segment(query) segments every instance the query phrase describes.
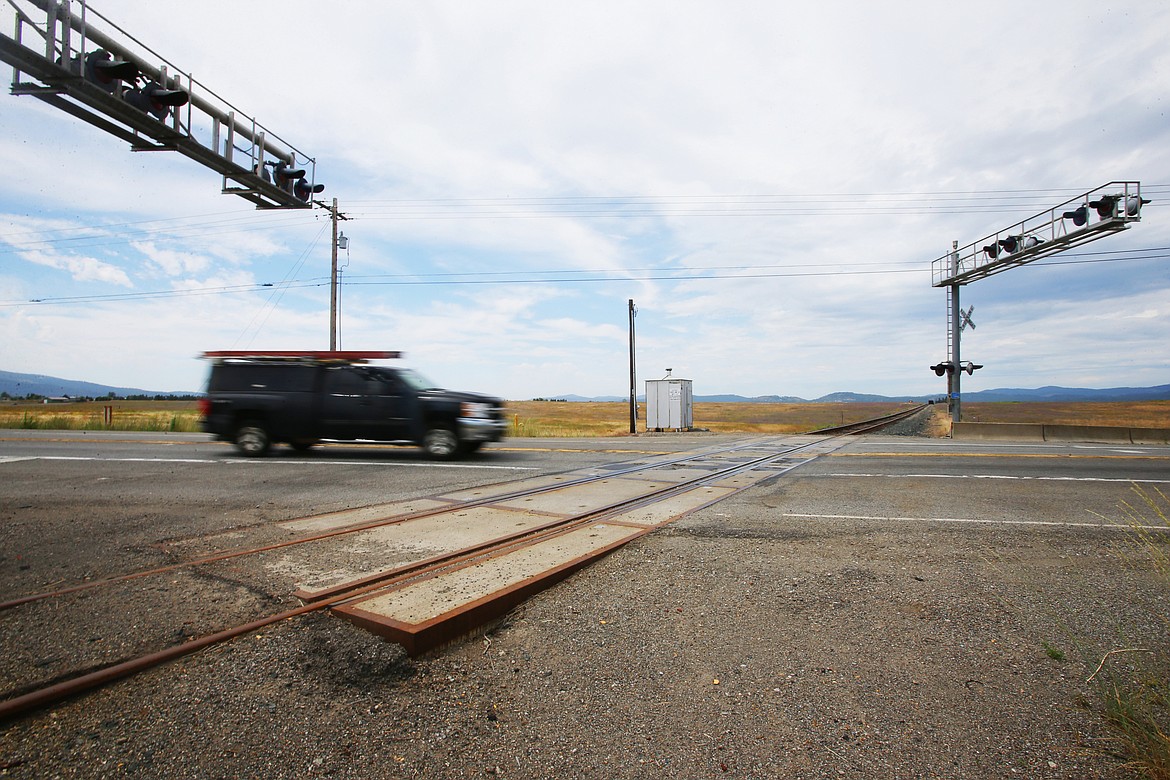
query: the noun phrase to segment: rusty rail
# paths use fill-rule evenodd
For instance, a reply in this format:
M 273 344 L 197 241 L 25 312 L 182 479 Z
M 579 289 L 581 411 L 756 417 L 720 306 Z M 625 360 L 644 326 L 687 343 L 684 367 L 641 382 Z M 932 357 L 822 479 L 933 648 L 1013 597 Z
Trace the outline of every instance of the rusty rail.
M 691 479 L 665 487 L 650 494 L 616 502 L 524 532 L 401 567 L 338 588 L 312 602 L 157 651 L 132 658 L 0 701 L 0 721 L 18 717 L 127 677 L 284 620 L 345 603 L 392 584 L 406 584 L 446 568 L 464 566 L 508 548 L 526 544 L 637 506 L 659 501 L 686 490 L 739 473 L 764 466 L 824 442 L 820 440 L 788 447 Z M 30 595 L 0 603 L 0 610 L 137 578 L 323 540 L 450 511 L 450 506 L 398 515 L 285 542 L 230 552 L 76 585 L 54 591 Z M 737 451 L 772 446 L 768 441 L 753 440 L 647 464 L 639 464 L 597 475 L 468 501 L 459 505 L 461 509 L 534 495 L 564 488 Z M 815 432 L 830 438 L 853 434 L 885 426 L 922 410 L 922 406 L 882 418 Z

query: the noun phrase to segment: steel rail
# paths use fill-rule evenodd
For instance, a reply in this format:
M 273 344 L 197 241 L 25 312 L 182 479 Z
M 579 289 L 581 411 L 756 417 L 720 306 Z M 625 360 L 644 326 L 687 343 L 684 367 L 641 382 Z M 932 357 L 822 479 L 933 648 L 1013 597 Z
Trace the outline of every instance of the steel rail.
M 471 547 L 432 558 L 433 563 L 417 576 L 421 578 L 443 568 L 461 568 L 486 556 L 494 556 L 507 549 L 529 545 L 641 506 L 649 505 L 706 484 L 769 464 L 798 452 L 823 444 L 824 439 L 795 446 L 676 483 L 672 483 L 649 493 L 613 502 L 572 516 L 559 518 L 542 525 L 520 531 Z M 314 593 L 313 599 L 333 598 L 355 589 L 398 580 L 406 569 L 414 569 L 416 564 L 410 564 L 400 569 L 392 569 Z M 520 492 L 486 499 L 485 503 L 495 503 L 538 493 Z M 558 484 L 554 489 L 609 478 L 613 475 L 604 475 L 589 480 Z M 735 448 L 707 454 L 719 454 L 744 448 Z M 300 594 L 301 599 L 311 598 Z
M 519 534 L 398 568 L 367 583 L 356 583 L 338 593 L 262 618 L 193 639 L 184 643 L 122 661 L 23 693 L 0 702 L 0 722 L 17 717 L 172 661 L 216 644 L 234 639 L 286 619 L 335 606 L 396 584 L 406 584 L 445 569 L 449 569 L 513 547 L 529 544 L 556 531 L 550 527 L 545 534 Z M 817 443 L 806 443 L 710 474 L 684 484 L 688 489 L 698 482 L 721 478 L 767 460 L 775 460 Z M 614 512 L 639 500 L 630 499 L 551 524 L 562 528 L 572 522 L 591 522 L 600 514 Z M 656 467 L 747 448 L 738 446 L 705 451 L 701 456 L 673 459 Z M 533 489 L 504 495 L 509 497 L 539 494 L 547 489 Z M 584 479 L 558 484 L 555 488 L 592 481 Z M 651 466 L 624 468 L 620 473 L 633 473 Z M 676 492 L 683 486 L 673 485 L 655 493 Z M 479 504 L 502 500 L 501 495 L 475 503 Z M 613 475 L 604 475 L 592 479 L 608 478 Z M 647 504 L 651 497 L 640 497 Z
M 392 516 L 335 530 L 252 548 L 241 549 L 77 584 L 56 590 L 33 593 L 0 602 L 0 612 L 27 604 L 147 577 L 311 543 L 436 515 L 449 511 L 450 507 L 437 507 Z M 713 455 L 768 446 L 768 441 L 746 440 L 730 446 L 712 448 L 695 453 L 650 464 L 643 463 L 612 471 L 603 475 L 587 476 L 548 486 L 524 489 L 460 503 L 460 508 L 471 508 L 501 501 L 526 497 L 563 488 L 660 467 L 679 464 Z M 864 422 L 818 430 L 810 435 L 833 435 L 868 431 L 890 424 L 913 414 L 922 409 L 924 405 L 910 410 Z
M 331 539 L 336 537 L 441 514 L 450 510 L 453 505 L 405 513 L 308 536 L 257 547 L 231 551 L 167 565 L 81 583 L 51 591 L 38 592 L 0 602 L 0 612 L 34 602 L 76 593 L 146 577 L 291 547 Z M 698 453 L 649 464 L 639 464 L 615 470 L 603 475 L 587 476 L 546 486 L 529 488 L 459 503 L 459 508 L 471 508 L 501 501 L 522 498 L 564 488 L 669 465 L 673 465 L 714 455 L 768 445 L 755 441 L 705 450 Z
M 881 417 L 823 429 L 812 433 L 817 434 L 837 434 L 854 435 L 880 429 L 894 423 L 910 417 L 928 407 L 930 404 L 919 404 L 913 407 Z
M 629 499 L 625 499 L 532 529 L 384 572 L 346 586 L 323 597 L 288 610 L 196 638 L 161 650 L 131 658 L 0 701 L 0 722 L 15 718 L 218 644 L 290 618 L 336 606 L 394 586 L 403 586 L 438 573 L 472 565 L 478 560 L 528 545 L 637 507 L 647 505 L 712 482 L 772 464 L 784 458 L 822 444 L 825 438 L 769 453 Z M 649 464 L 641 464 L 605 474 L 478 499 L 458 506 L 479 506 L 520 497 L 536 495 L 558 489 L 746 449 L 761 449 L 761 442 L 755 441 L 722 448 L 712 448 L 692 455 Z M 50 594 L 38 594 L 42 598 L 175 569 L 333 537 L 451 510 L 453 506 L 368 523 L 304 539 L 211 557 L 77 586 Z M 873 424 L 869 430 L 904 418 L 918 409 Z M 831 433 L 826 439 L 843 437 L 854 432 Z

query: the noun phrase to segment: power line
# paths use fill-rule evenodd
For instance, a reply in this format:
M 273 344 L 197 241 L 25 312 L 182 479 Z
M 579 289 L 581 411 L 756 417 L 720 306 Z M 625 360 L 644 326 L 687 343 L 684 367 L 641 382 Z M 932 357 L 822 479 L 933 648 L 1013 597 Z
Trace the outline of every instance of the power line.
M 729 270 L 798 269 L 813 267 L 823 268 L 823 264 L 720 266 L 682 268 L 671 271 L 664 269 L 617 269 L 498 271 L 456 273 L 350 276 L 344 281 L 347 286 L 392 286 L 524 284 L 619 283 L 651 281 L 690 281 L 904 274 L 930 274 L 930 267 L 898 268 L 873 262 L 887 267 L 861 270 L 826 269 L 819 271 L 772 271 L 757 273 L 722 273 Z M 275 294 L 266 305 L 275 306 L 287 290 L 329 286 L 329 277 L 313 277 L 306 279 L 290 279 L 286 277 L 282 282 L 157 291 L 134 292 L 79 296 L 47 297 L 23 301 L 0 301 L 0 308 L 35 305 L 87 304 L 212 295 L 231 295 L 268 291 Z M 1062 256 L 1070 259 L 1035 264 L 1036 268 L 1083 263 L 1123 262 L 1170 259 L 1170 247 L 1149 248 L 1070 254 Z M 306 255 L 302 255 L 291 272 L 301 269 Z M 862 266 L 871 264 L 859 263 L 844 267 Z
M 484 219 L 745 218 L 855 216 L 917 216 L 1033 210 L 1051 202 L 1052 198 L 1073 197 L 1082 190 L 1060 189 L 1007 190 L 873 193 L 813 193 L 754 195 L 630 195 L 618 196 L 558 195 L 550 196 L 361 200 L 351 201 L 360 208 L 350 214 L 353 218 L 373 221 Z M 186 240 L 206 235 L 214 229 L 215 234 L 283 229 L 302 222 L 303 214 L 279 211 L 256 213 L 224 212 L 194 216 L 86 225 L 42 231 L 25 231 L 0 235 L 0 254 L 34 250 L 39 247 L 66 244 L 79 250 L 138 241 Z M 1143 187 L 1143 195 L 1170 196 L 1170 185 L 1154 184 Z M 1151 207 L 1158 207 L 1163 197 L 1156 197 Z M 98 235 L 71 235 L 86 232 Z
M 220 236 L 227 234 L 265 230 L 287 229 L 290 224 L 300 224 L 299 215 L 282 213 L 259 223 L 255 217 L 237 216 L 233 218 L 198 222 L 193 222 L 157 229 L 125 230 L 141 224 L 151 224 L 163 220 L 150 220 L 139 223 L 124 223 L 108 226 L 104 225 L 57 229 L 49 232 L 49 237 L 13 241 L 14 237 L 39 235 L 34 232 L 0 234 L 0 254 L 9 254 L 33 251 L 51 246 L 65 245 L 75 250 L 150 241 L 177 241 L 213 235 Z M 89 235 L 52 235 L 56 233 L 74 233 L 84 231 Z M 169 221 L 187 220 L 189 218 L 177 218 Z M 112 230 L 108 228 L 123 228 L 123 230 Z
M 306 247 L 297 261 L 289 270 L 278 285 L 266 285 L 272 288 L 272 292 L 261 308 L 255 311 L 247 326 L 241 330 L 233 344 L 233 348 L 240 346 L 247 336 L 246 345 L 250 345 L 253 339 L 258 336 L 261 330 L 293 284 L 292 276 L 299 272 L 308 259 L 312 251 L 318 244 L 326 229 L 326 225 L 322 225 L 313 241 Z M 254 332 L 248 337 L 249 332 L 254 328 Z
M 653 217 L 723 217 L 925 215 L 1002 212 L 1042 209 L 1055 198 L 1073 198 L 1082 190 L 1025 190 L 882 193 L 804 193 L 789 195 L 734 196 L 704 195 L 642 196 L 569 196 L 360 200 L 350 201 L 365 210 L 355 212 L 368 219 L 558 218 Z M 1170 185 L 1147 185 L 1142 194 L 1162 195 L 1170 191 Z

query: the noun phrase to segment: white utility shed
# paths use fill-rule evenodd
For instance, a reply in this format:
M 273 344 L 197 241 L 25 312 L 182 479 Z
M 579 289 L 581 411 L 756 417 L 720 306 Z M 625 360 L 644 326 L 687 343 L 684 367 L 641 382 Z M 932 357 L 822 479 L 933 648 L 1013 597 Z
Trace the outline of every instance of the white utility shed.
M 646 430 L 686 430 L 693 427 L 693 407 L 692 380 L 686 379 L 669 378 L 658 380 L 646 380 Z

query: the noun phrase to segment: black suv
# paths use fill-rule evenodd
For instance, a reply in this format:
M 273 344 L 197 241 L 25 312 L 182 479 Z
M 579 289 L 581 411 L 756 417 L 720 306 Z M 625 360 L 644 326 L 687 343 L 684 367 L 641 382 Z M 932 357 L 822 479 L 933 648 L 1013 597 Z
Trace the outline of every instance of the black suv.
M 397 352 L 308 351 L 214 351 L 202 355 L 212 361 L 206 396 L 201 405 L 203 430 L 221 440 L 233 442 L 244 456 L 264 456 L 273 444 L 282 442 L 303 451 L 322 441 L 411 443 L 422 447 L 431 456 L 445 459 L 473 453 L 485 442 L 501 441 L 507 428 L 502 400 L 490 396 L 439 389 L 413 370 L 367 365 L 368 360 L 401 357 Z

